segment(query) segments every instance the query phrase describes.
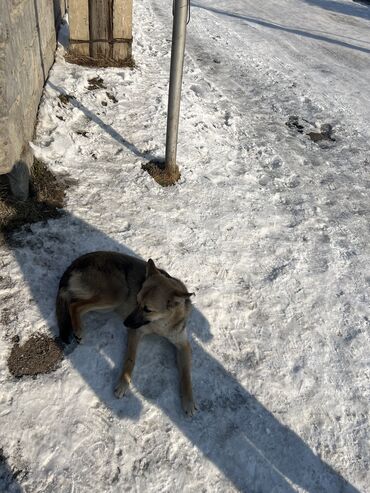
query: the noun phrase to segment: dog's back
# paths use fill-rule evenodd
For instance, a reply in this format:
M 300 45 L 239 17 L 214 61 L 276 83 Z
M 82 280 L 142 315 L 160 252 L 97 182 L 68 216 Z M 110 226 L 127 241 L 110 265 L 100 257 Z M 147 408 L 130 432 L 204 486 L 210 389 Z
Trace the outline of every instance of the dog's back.
M 123 317 L 132 311 L 136 304 L 136 296 L 145 279 L 146 262 L 131 256 L 115 252 L 96 251 L 79 257 L 65 271 L 60 281 L 56 304 L 56 312 L 61 338 L 64 342 L 68 343 L 72 335 L 72 329 L 71 306 L 78 304 L 83 307 L 83 311 L 108 309 L 117 310 Z

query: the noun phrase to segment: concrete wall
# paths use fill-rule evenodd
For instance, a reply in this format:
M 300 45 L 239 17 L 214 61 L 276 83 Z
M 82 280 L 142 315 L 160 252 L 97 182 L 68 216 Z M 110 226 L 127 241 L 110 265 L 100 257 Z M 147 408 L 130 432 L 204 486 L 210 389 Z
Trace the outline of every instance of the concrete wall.
M 0 174 L 9 172 L 20 159 L 29 166 L 32 162 L 32 156 L 28 148 L 27 143 L 32 140 L 38 107 L 44 84 L 53 61 L 56 47 L 56 31 L 66 8 L 66 0 L 0 0 Z

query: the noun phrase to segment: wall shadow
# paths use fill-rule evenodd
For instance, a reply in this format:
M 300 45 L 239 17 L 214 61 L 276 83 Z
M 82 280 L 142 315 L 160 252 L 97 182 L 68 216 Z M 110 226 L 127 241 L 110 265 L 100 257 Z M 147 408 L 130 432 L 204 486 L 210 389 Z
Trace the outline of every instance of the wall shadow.
M 58 33 L 58 29 L 60 25 L 62 18 L 61 1 L 59 0 L 53 0 L 54 19 L 55 25 L 56 34 Z
M 192 7 L 193 7 L 209 11 L 213 13 L 241 20 L 252 24 L 256 24 L 270 29 L 279 30 L 311 39 L 322 41 L 362 52 L 368 54 L 370 53 L 370 49 L 359 46 L 337 39 L 332 38 L 322 34 L 318 34 L 318 32 L 311 32 L 297 28 L 290 27 L 275 23 L 265 20 L 241 14 L 202 5 L 192 1 Z M 355 40 L 359 42 L 368 43 L 368 41 Z M 304 0 L 310 2 L 316 0 Z
M 192 335 L 194 392 L 200 409 L 193 419 L 187 419 L 182 413 L 178 389 L 178 379 L 173 348 L 169 343 L 155 336 L 147 336 L 141 344 L 133 377 L 133 386 L 146 399 L 159 408 L 201 453 L 205 458 L 213 463 L 219 470 L 239 491 L 251 493 L 293 492 L 295 485 L 310 493 L 358 493 L 360 492 L 311 450 L 299 436 L 285 426 L 236 380 L 238 379 L 201 346 L 212 338 L 209 325 L 205 317 L 195 308 L 189 323 L 189 328 Z M 32 302 L 53 335 L 57 335 L 55 316 L 55 300 L 59 279 L 70 262 L 78 256 L 89 251 L 100 250 L 110 250 L 133 254 L 131 250 L 77 217 L 66 213 L 63 217 L 32 225 L 26 232 L 17 232 L 7 236 L 7 244 L 15 256 L 32 296 Z M 94 392 L 99 400 L 118 417 L 136 420 L 140 418 L 141 404 L 138 398 L 131 392 L 121 400 L 114 399 L 113 388 L 122 366 L 126 335 L 122 322 L 115 314 L 90 314 L 84 319 L 85 333 L 83 344 L 70 347 L 65 355 Z

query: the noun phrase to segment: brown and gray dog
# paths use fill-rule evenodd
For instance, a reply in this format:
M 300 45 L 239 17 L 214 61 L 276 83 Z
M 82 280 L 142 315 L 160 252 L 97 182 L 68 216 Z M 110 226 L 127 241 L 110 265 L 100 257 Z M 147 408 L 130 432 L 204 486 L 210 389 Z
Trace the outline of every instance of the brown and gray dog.
M 183 408 L 186 414 L 192 416 L 197 408 L 193 398 L 191 379 L 191 348 L 187 337 L 186 324 L 192 306 L 190 298 L 193 293 L 189 293 L 183 283 L 155 266 L 151 258 L 147 263 L 134 257 L 114 252 L 97 251 L 84 255 L 76 259 L 65 272 L 60 281 L 56 304 L 56 311 L 61 339 L 68 344 L 73 334 L 79 343 L 82 336 L 81 316 L 89 311 L 102 310 L 115 310 L 121 315 L 128 330 L 127 350 L 122 373 L 115 389 L 116 398 L 121 398 L 128 390 L 135 362 L 138 345 L 143 335 L 154 333 L 165 337 L 176 346 L 180 377 L 180 388 Z

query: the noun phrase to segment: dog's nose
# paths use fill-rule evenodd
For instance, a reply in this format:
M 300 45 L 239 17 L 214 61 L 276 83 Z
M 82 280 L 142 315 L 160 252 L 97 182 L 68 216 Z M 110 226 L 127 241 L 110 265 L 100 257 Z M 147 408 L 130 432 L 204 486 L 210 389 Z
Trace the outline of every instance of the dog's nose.
M 139 311 L 140 310 L 136 310 L 130 314 L 124 321 L 124 323 L 128 328 L 133 329 L 137 329 L 151 322 L 147 321 Z

